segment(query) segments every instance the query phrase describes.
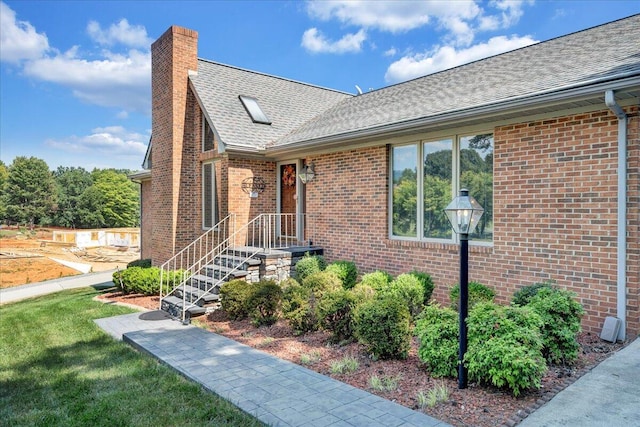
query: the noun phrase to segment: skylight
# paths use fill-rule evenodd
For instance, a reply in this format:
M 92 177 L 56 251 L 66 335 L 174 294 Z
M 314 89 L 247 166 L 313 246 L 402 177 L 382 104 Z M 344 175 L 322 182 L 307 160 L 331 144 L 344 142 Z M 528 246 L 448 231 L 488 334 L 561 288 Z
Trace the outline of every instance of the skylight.
M 254 123 L 271 124 L 271 122 L 261 108 L 258 103 L 257 99 L 249 96 L 240 95 L 239 98 L 245 108 L 249 114 L 251 118 Z

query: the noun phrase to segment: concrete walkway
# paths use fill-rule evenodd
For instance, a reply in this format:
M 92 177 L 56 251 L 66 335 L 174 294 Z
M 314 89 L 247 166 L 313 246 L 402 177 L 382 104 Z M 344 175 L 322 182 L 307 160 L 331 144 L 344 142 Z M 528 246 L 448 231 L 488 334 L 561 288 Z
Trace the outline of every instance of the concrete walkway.
M 194 326 L 184 326 L 178 322 L 170 320 L 140 320 L 145 317 L 153 319 L 157 312 L 132 314 L 96 320 L 97 324 L 116 338 L 122 336 L 124 341 L 179 371 L 184 376 L 196 382 L 271 426 L 301 426 L 310 427 L 339 426 L 387 427 L 399 426 L 446 427 L 446 423 L 287 361 L 282 360 L 263 352 Z

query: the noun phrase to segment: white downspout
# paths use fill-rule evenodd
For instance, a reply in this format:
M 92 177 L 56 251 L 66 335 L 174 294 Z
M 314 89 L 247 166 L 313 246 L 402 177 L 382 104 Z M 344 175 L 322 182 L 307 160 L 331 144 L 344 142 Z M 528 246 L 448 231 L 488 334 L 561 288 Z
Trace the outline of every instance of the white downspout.
M 626 338 L 626 291 L 627 247 L 626 243 L 627 227 L 626 215 L 627 203 L 627 116 L 623 109 L 616 103 L 614 92 L 608 89 L 605 93 L 605 104 L 618 117 L 618 216 L 617 220 L 618 224 L 617 237 L 617 316 L 621 321 L 621 326 L 618 339 L 624 341 Z

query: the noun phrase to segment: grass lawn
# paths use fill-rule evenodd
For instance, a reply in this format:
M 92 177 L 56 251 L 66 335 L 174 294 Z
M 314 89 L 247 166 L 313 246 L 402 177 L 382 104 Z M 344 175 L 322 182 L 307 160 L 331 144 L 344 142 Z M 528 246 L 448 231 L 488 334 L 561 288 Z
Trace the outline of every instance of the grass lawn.
M 88 287 L 49 295 L 21 302 L 0 306 L 0 426 L 250 426 L 264 425 L 226 401 L 188 381 L 170 369 L 105 334 L 93 321 L 94 319 L 133 312 L 127 308 L 91 301 L 98 292 Z

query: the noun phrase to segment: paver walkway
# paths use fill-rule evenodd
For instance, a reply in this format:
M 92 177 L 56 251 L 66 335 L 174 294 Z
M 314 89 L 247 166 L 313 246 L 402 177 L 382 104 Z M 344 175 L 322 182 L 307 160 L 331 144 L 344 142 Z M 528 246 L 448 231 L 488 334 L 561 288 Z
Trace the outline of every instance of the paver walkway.
M 140 320 L 140 312 L 126 315 L 96 320 L 97 324 L 115 337 L 122 339 L 138 349 L 149 354 L 269 425 L 274 426 L 336 427 L 341 426 L 386 427 L 429 427 L 433 426 L 444 427 L 448 424 L 422 413 L 418 412 L 292 363 L 194 326 L 184 326 L 177 322 L 169 320 Z M 153 316 L 149 313 L 142 313 L 143 318 Z

